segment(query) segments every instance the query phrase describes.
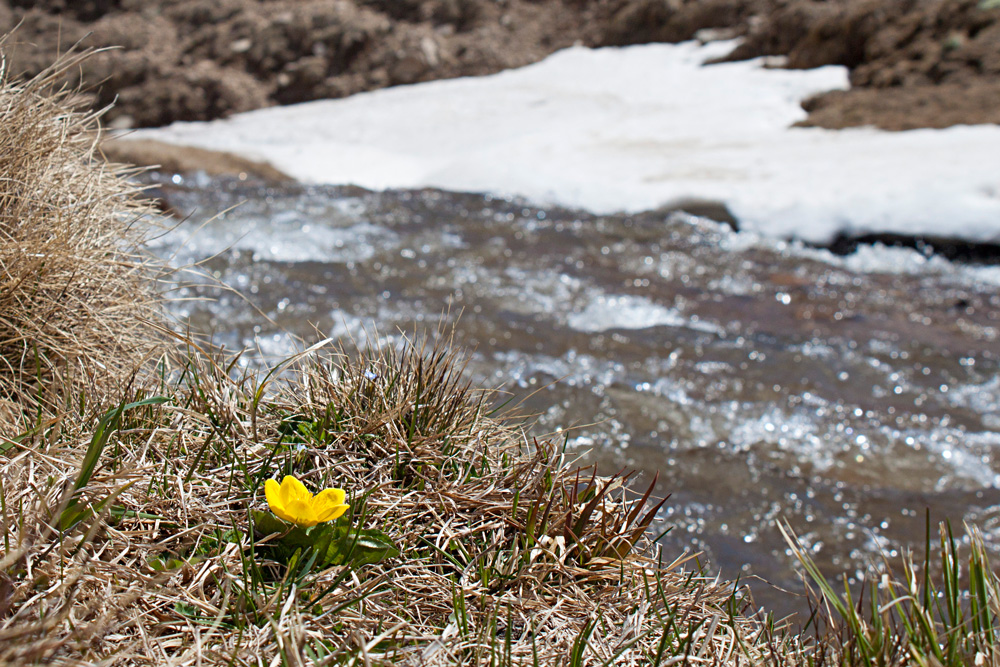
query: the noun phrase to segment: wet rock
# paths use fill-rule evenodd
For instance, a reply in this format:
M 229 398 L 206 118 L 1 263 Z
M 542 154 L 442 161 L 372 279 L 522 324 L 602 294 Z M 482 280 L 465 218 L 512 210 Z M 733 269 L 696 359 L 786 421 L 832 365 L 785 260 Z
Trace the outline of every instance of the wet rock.
M 726 225 L 734 231 L 739 231 L 738 220 L 722 201 L 697 198 L 684 198 L 669 203 L 652 211 L 641 214 L 644 218 L 663 219 L 677 212 L 681 212 L 715 221 Z
M 982 242 L 971 242 L 960 238 L 944 236 L 907 236 L 896 234 L 881 233 L 860 235 L 855 236 L 843 234 L 838 235 L 827 247 L 834 253 L 840 255 L 848 255 L 856 251 L 859 246 L 877 244 L 893 247 L 911 248 L 928 255 L 940 255 L 950 260 L 969 264 L 992 265 L 1000 264 L 1000 243 Z

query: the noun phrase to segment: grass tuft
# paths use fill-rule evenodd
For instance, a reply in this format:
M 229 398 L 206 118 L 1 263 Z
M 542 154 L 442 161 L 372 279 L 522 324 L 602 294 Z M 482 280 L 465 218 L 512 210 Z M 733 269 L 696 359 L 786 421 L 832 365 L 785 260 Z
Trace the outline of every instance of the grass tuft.
M 137 392 L 90 426 L 64 424 L 56 446 L 45 452 L 19 444 L 4 462 L 4 536 L 12 556 L 1 571 L 12 594 L 0 632 L 37 633 L 49 643 L 0 657 L 10 660 L 101 659 L 128 665 L 138 655 L 155 664 L 287 662 L 297 664 L 532 664 L 627 665 L 672 664 L 679 654 L 692 665 L 758 653 L 751 635 L 757 623 L 736 609 L 730 587 L 683 569 L 684 559 L 660 563 L 644 530 L 655 512 L 647 494 L 631 494 L 622 475 L 608 478 L 569 467 L 556 443 L 526 440 L 522 431 L 486 415 L 493 400 L 463 379 L 461 360 L 444 346 L 422 340 L 361 352 L 315 350 L 284 365 L 284 373 L 232 375 L 233 364 L 192 347 L 185 354 L 166 358 L 154 388 Z M 398 547 L 375 558 L 326 559 L 307 548 L 275 559 L 272 531 L 254 529 L 254 513 L 265 509 L 263 480 L 293 473 L 313 489 L 335 486 L 348 489 L 351 509 L 344 522 L 388 537 Z M 99 626 L 55 614 L 72 593 L 70 609 L 84 610 Z M 45 604 L 37 595 L 41 571 L 53 587 Z
M 136 223 L 153 212 L 123 176 L 131 173 L 126 168 L 107 165 L 96 151 L 100 114 L 74 111 L 74 91 L 55 87 L 64 73 L 77 67 L 88 53 L 69 54 L 28 82 L 16 82 L 0 72 L 0 236 L 0 434 L 9 437 L 28 431 L 40 438 L 51 428 L 51 419 L 102 413 L 156 345 L 159 318 L 153 274 L 157 264 L 140 250 L 145 226 Z
M 812 620 L 818 627 L 823 643 L 822 650 L 831 664 L 892 666 L 912 664 L 931 667 L 951 667 L 1000 664 L 1000 648 L 996 641 L 1000 626 L 1000 580 L 990 563 L 981 532 L 975 526 L 965 525 L 968 557 L 961 555 L 961 541 L 956 538 L 949 523 L 939 524 L 939 547 L 935 550 L 928 521 L 924 561 L 918 565 L 911 555 L 905 555 L 897 569 L 887 560 L 870 570 L 856 595 L 845 581 L 842 593 L 823 575 L 787 525 L 779 526 L 811 585 L 807 585 L 816 610 Z

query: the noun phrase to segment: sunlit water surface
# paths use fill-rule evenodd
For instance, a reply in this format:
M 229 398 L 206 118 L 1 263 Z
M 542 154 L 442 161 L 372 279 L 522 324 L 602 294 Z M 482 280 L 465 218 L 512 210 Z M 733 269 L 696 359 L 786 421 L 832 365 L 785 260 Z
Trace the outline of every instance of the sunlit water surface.
M 363 340 L 374 325 L 385 336 L 454 320 L 457 343 L 471 351 L 470 373 L 481 386 L 505 388 L 521 411 L 539 415 L 535 433 L 563 432 L 570 450 L 608 473 L 635 467 L 649 480 L 658 471 L 657 493 L 673 494 L 661 513 L 667 551 L 696 550 L 727 578 L 755 575 L 784 588 L 802 590 L 775 522 L 786 518 L 827 572 L 853 574 L 881 550 L 891 556 L 923 544 L 925 519 L 971 520 L 983 529 L 990 548 L 1000 547 L 1000 379 L 997 372 L 1000 355 L 1000 269 L 958 265 L 905 250 L 868 246 L 849 258 L 745 233 L 685 214 L 600 216 L 559 209 L 539 209 L 514 199 L 428 190 L 374 193 L 352 188 L 250 185 L 224 180 L 165 178 L 158 193 L 187 220 L 155 245 L 180 264 L 209 259 L 204 267 L 248 298 L 217 290 L 186 290 L 216 296 L 216 301 L 177 304 L 177 313 L 230 348 L 248 346 L 277 358 L 296 349 L 284 331 L 315 341 L 317 333 Z M 751 578 L 757 601 L 779 611 L 801 608 L 803 603 Z

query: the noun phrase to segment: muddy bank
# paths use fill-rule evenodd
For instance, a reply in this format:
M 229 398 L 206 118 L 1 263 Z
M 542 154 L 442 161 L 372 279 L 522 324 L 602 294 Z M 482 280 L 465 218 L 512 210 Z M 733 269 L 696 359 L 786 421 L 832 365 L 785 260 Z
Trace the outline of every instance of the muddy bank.
M 1000 2 L 985 0 L 541 0 L 347 0 L 336 3 L 317 0 L 41 0 L 0 0 L 0 31 L 21 26 L 5 48 L 14 72 L 35 73 L 48 64 L 57 52 L 79 41 L 93 47 L 119 46 L 93 57 L 82 72 L 94 105 L 115 104 L 107 120 L 117 127 L 159 126 L 177 120 L 206 120 L 265 106 L 344 96 L 362 91 L 441 78 L 486 74 L 535 62 L 554 51 L 578 43 L 597 46 L 739 36 L 746 37 L 731 59 L 780 54 L 795 69 L 836 63 L 851 67 L 853 90 L 821 96 L 808 102 L 809 124 L 833 128 L 870 124 L 893 130 L 1000 121 Z

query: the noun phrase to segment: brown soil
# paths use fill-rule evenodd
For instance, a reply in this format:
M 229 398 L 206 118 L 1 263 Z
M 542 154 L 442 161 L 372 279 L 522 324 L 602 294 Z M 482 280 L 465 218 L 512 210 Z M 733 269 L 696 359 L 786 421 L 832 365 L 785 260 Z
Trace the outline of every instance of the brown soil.
M 832 63 L 850 67 L 852 90 L 821 95 L 804 105 L 811 115 L 804 124 L 835 128 L 872 124 L 892 131 L 926 127 L 944 127 L 956 124 L 1000 123 L 1000 3 L 996 0 L 832 0 L 828 2 L 785 2 L 763 20 L 749 23 L 746 40 L 729 58 L 738 59 L 770 54 L 788 55 L 788 68 L 809 68 Z
M 382 87 L 450 77 L 484 74 L 531 63 L 574 43 L 601 46 L 741 35 L 746 38 L 730 59 L 783 54 L 793 69 L 840 63 L 851 68 L 852 91 L 832 93 L 808 101 L 809 123 L 831 128 L 871 124 L 893 130 L 967 123 L 1000 123 L 1000 0 L 339 0 L 0 0 L 0 32 L 21 25 L 5 46 L 12 72 L 36 73 L 50 62 L 55 54 L 79 41 L 88 46 L 118 46 L 89 59 L 82 73 L 96 105 L 116 104 L 106 118 L 116 127 L 157 126 L 177 120 L 205 120 L 259 107 L 341 96 Z
M 101 145 L 101 150 L 108 162 L 133 165 L 154 166 L 170 173 L 178 173 L 202 171 L 210 175 L 232 175 L 244 180 L 248 178 L 273 182 L 285 182 L 295 180 L 267 163 L 251 160 L 231 153 L 169 144 L 155 140 L 143 139 L 130 139 L 128 140 L 106 140 Z

